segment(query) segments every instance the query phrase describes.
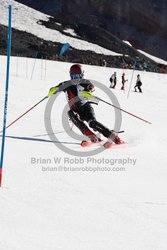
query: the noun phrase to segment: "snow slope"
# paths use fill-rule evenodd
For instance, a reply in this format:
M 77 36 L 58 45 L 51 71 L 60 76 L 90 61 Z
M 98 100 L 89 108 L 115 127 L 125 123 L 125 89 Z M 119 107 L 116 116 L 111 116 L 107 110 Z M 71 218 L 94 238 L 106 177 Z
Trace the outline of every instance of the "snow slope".
M 140 50 L 138 50 L 138 51 L 151 59 L 156 62 L 159 63 L 166 65 L 167 65 L 167 61 L 164 60 L 156 57 L 149 54 L 144 51 Z
M 142 54 L 143 54 L 147 57 L 156 62 L 159 63 L 166 65 L 167 65 L 167 61 L 164 60 L 149 54 L 150 53 L 147 53 L 144 51 L 138 49 L 138 51 Z M 128 41 L 123 40 L 123 42 L 127 44 L 131 47 L 132 47 L 131 43 Z
M 122 129 L 126 130 L 122 136 L 131 146 L 121 149 L 106 150 L 99 154 L 88 158 L 76 157 L 63 152 L 50 142 L 44 124 L 44 113 L 47 100 L 39 105 L 7 130 L 3 176 L 3 186 L 0 190 L 0 250 L 7 250 L 123 250 L 165 250 L 167 245 L 167 187 L 166 150 L 167 140 L 165 134 L 167 125 L 166 114 L 167 100 L 166 96 L 167 90 L 167 76 L 163 74 L 140 72 L 143 83 L 143 94 L 132 92 L 127 100 L 127 93 L 128 85 L 125 92 L 120 91 L 120 85 L 121 70 L 101 67 L 84 65 L 86 78 L 97 80 L 109 87 L 109 78 L 113 71 L 117 71 L 119 81 L 116 88 L 113 92 L 119 100 L 121 107 L 152 122 L 152 126 L 123 113 Z M 34 59 L 18 58 L 11 58 L 11 68 L 7 124 L 11 122 L 27 110 L 42 98 L 47 95 L 49 88 L 69 78 L 68 73 L 71 64 L 51 61 L 36 61 L 34 73 L 32 74 Z M 63 92 L 57 99 L 52 111 L 52 125 L 55 133 L 63 131 L 61 121 L 62 111 L 66 102 Z M 98 120 L 103 122 L 107 126 L 112 128 L 114 123 L 114 113 L 113 108 L 105 104 L 101 103 L 95 108 Z M 2 128 L 2 121 L 5 81 L 5 71 L 6 57 L 0 56 L 0 123 Z M 65 133 L 58 133 L 58 138 L 68 147 L 82 151 L 86 150 L 76 144 L 66 144 L 77 142 Z M 96 94 L 109 101 L 105 94 L 97 88 Z M 125 71 L 130 84 L 132 73 L 131 69 Z M 55 157 L 60 157 L 60 163 L 53 162 Z M 134 86 L 137 72 L 136 71 L 131 85 Z M 69 166 L 72 171 L 67 171 Z M 71 163 L 63 162 L 67 160 Z M 89 166 L 89 171 L 85 169 Z
M 82 47 L 82 50 L 88 50 L 96 52 L 96 53 L 108 55 L 119 56 L 120 54 L 114 52 L 104 48 L 100 46 L 77 38 L 73 38 L 67 35 L 61 34 L 59 31 L 50 29 L 43 26 L 40 22 L 41 20 L 46 21 L 48 21 L 50 16 L 49 16 L 24 5 L 17 2 L 18 1 L 10 0 L 1 0 L 0 3 L 0 23 L 6 26 L 8 25 L 8 5 L 12 3 L 12 27 L 18 30 L 25 31 L 34 35 L 47 41 L 50 41 L 62 43 L 67 43 L 67 42 L 73 47 L 80 50 Z M 72 30 L 66 30 L 75 36 L 74 31 L 72 32 Z

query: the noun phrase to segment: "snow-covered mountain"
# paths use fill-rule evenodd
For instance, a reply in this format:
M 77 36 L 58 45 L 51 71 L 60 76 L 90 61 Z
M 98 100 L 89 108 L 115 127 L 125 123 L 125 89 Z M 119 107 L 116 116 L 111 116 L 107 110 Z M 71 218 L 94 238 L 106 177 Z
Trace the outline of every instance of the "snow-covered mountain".
M 53 16 L 58 22 L 69 24 L 84 24 L 87 26 L 92 28 L 97 27 L 101 28 L 100 37 L 102 38 L 104 32 L 106 36 L 108 36 L 105 32 L 107 30 L 109 34 L 113 34 L 122 40 L 128 40 L 137 49 L 143 50 L 150 54 L 167 60 L 166 46 L 167 42 L 167 2 L 166 0 L 142 0 L 138 1 L 134 0 L 128 0 L 124 1 L 116 0 L 72 0 L 42 0 L 38 1 L 28 0 L 18 0 L 18 2 L 25 4 L 42 12 Z M 88 35 L 87 31 L 85 35 Z M 91 37 L 90 33 L 89 37 Z
M 138 71 L 124 70 L 128 81 L 124 92 L 120 91 L 122 70 L 87 65 L 83 65 L 85 72 L 85 78 L 93 79 L 100 82 L 109 89 L 109 79 L 112 72 L 116 71 L 118 75 L 118 83 L 113 93 L 119 101 L 121 108 L 150 121 L 150 125 L 122 112 L 122 122 L 121 129 L 125 130 L 121 137 L 128 143 L 129 147 L 106 150 L 98 154 L 87 157 L 72 156 L 56 147 L 61 143 L 71 149 L 83 152 L 95 149 L 84 149 L 79 146 L 80 141 L 75 140 L 65 133 L 62 124 L 62 113 L 66 103 L 64 92 L 59 95 L 53 106 L 51 116 L 51 122 L 54 132 L 59 140 L 56 144 L 52 143 L 50 138 L 46 131 L 44 120 L 49 118 L 43 114 L 50 99 L 44 101 L 7 129 L 2 188 L 0 188 L 0 250 L 7 250 L 79 250 L 166 250 L 167 240 L 166 234 L 167 230 L 167 187 L 166 148 L 167 140 L 165 134 L 167 123 L 165 115 L 167 103 L 167 76 L 163 74 L 140 72 L 143 85 L 143 93 L 134 93 L 133 89 Z M 71 64 L 67 63 L 16 57 L 11 57 L 11 65 L 7 125 L 13 121 L 45 96 L 50 88 L 69 78 L 69 68 Z M 98 106 L 94 106 L 97 118 L 107 126 L 113 128 L 115 114 L 112 107 L 100 102 Z M 0 56 L 0 124 L 2 128 L 6 65 L 6 56 Z M 95 95 L 110 101 L 104 92 L 96 88 Z M 129 98 L 127 98 L 129 88 L 132 83 Z
M 88 33 L 92 34 L 93 39 L 87 38 L 84 41 L 84 32 L 85 27 L 78 27 L 79 31 L 78 35 L 74 30 L 54 21 L 53 17 L 49 16 L 15 1 L 2 0 L 0 3 L 1 13 L 0 17 L 1 33 L 0 42 L 1 40 L 1 45 L 0 50 L 1 54 L 6 54 L 6 37 L 8 17 L 8 4 L 11 3 L 13 8 L 12 19 L 13 32 L 12 47 L 12 55 L 18 55 L 34 57 L 37 51 L 40 57 L 55 57 L 60 51 L 61 46 L 65 43 L 69 43 L 71 47 L 70 51 L 69 51 L 65 60 L 72 61 L 88 62 L 88 64 L 100 64 L 100 59 L 106 59 L 109 66 L 121 66 L 123 63 L 129 65 L 137 61 L 137 66 L 145 61 L 149 66 L 149 70 L 159 72 L 159 66 L 154 59 L 149 58 L 132 47 L 126 44 L 111 34 L 108 40 L 107 30 L 102 37 L 98 36 L 103 32 L 99 29 L 90 29 L 86 28 Z
M 9 2 L 11 2 L 13 9 L 13 15 L 12 13 L 13 18 L 12 22 L 13 24 L 13 28 L 17 30 L 24 31 L 28 33 L 32 34 L 47 41 L 51 41 L 56 42 L 63 44 L 68 42 L 71 46 L 77 49 L 88 50 L 93 51 L 97 53 L 109 55 L 121 55 L 113 52 L 94 44 L 81 40 L 78 38 L 70 37 L 66 35 L 62 34 L 58 31 L 49 29 L 42 25 L 40 21 L 48 21 L 48 20 L 50 16 L 49 16 L 24 5 L 19 3 L 13 0 Z M 8 25 L 8 12 L 7 12 L 9 1 L 7 0 L 2 0 L 0 4 L 1 4 L 1 12 L 0 23 L 6 26 Z

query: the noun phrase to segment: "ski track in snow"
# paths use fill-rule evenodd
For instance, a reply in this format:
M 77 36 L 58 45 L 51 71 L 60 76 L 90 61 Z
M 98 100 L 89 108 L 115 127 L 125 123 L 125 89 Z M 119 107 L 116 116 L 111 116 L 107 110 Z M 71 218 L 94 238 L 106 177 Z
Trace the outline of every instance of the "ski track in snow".
M 63 152 L 51 143 L 43 143 L 51 139 L 46 134 L 44 123 L 44 113 L 47 100 L 42 103 L 10 127 L 7 131 L 3 175 L 3 186 L 0 190 L 0 250 L 7 250 L 92 250 L 165 250 L 167 243 L 167 195 L 166 144 L 167 140 L 164 134 L 166 130 L 167 122 L 165 115 L 166 110 L 167 76 L 163 74 L 140 72 L 143 85 L 143 94 L 132 92 L 127 100 L 128 82 L 124 93 L 120 91 L 122 69 L 115 69 L 84 65 L 86 78 L 97 80 L 109 87 L 109 77 L 116 70 L 118 75 L 118 83 L 114 92 L 122 108 L 149 120 L 153 125 L 144 123 L 126 114 L 122 114 L 123 118 L 121 129 L 126 131 L 120 136 L 126 141 L 136 146 L 122 149 L 106 150 L 93 158 L 94 160 L 105 159 L 136 159 L 136 165 L 128 164 L 124 166 L 119 164 L 112 165 L 93 163 L 84 158 L 84 163 L 67 163 L 62 162 L 66 156 L 71 160 L 80 159 Z M 71 64 L 51 61 L 47 61 L 46 78 L 41 79 L 42 63 L 40 59 L 36 61 L 35 70 L 31 81 L 34 59 L 18 58 L 12 58 L 9 91 L 9 99 L 7 123 L 11 122 L 31 107 L 48 93 L 49 88 L 69 78 L 68 72 Z M 79 143 L 63 132 L 61 121 L 62 111 L 66 101 L 63 92 L 57 99 L 52 111 L 52 123 L 53 129 L 60 141 Z M 42 167 L 57 167 L 61 164 L 54 164 L 53 157 L 62 157 L 61 165 L 65 167 L 125 167 L 125 171 L 105 172 L 88 172 L 84 171 L 68 172 L 42 171 Z M 103 122 L 107 126 L 112 128 L 114 123 L 114 112 L 112 107 L 100 103 L 95 109 L 98 120 Z M 6 56 L 0 56 L 0 113 L 0 123 L 2 128 L 3 105 L 4 99 L 6 65 Z M 51 159 L 52 164 L 34 164 L 30 161 L 34 158 Z M 96 95 L 109 101 L 104 93 L 96 88 Z M 131 80 L 132 70 L 125 70 L 127 78 Z M 65 145 L 82 151 L 86 150 L 76 145 L 67 145 Z M 136 76 L 139 72 L 135 71 L 132 87 L 135 83 Z

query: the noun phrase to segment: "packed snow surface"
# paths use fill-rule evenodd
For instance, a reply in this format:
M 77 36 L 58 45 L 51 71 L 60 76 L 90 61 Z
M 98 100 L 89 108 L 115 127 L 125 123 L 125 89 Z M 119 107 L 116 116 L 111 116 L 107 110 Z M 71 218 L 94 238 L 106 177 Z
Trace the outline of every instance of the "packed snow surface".
M 57 147 L 60 143 L 73 150 L 84 152 L 94 150 L 94 148 L 84 149 L 79 146 L 79 142 L 66 133 L 62 125 L 62 113 L 66 104 L 66 99 L 63 92 L 58 96 L 52 108 L 51 117 L 45 116 L 51 123 L 58 139 L 57 143 L 51 143 L 44 124 L 44 116 L 46 107 L 50 99 L 45 100 L 6 130 L 6 139 L 3 169 L 3 181 L 0 190 L 0 250 L 121 250 L 166 250 L 167 242 L 167 162 L 166 151 L 167 139 L 165 134 L 167 125 L 166 115 L 167 111 L 167 75 L 135 71 L 125 69 L 125 75 L 128 80 L 124 92 L 120 90 L 122 70 L 111 68 L 83 65 L 85 70 L 85 78 L 100 82 L 112 92 L 119 102 L 121 108 L 126 110 L 149 121 L 151 125 L 122 112 L 122 122 L 121 129 L 126 131 L 121 136 L 127 143 L 127 147 L 106 150 L 98 154 L 87 157 L 74 156 L 62 151 Z M 11 58 L 11 63 L 7 123 L 9 124 L 47 95 L 50 88 L 69 78 L 70 63 L 20 58 Z M 98 106 L 94 105 L 97 119 L 108 127 L 112 129 L 115 121 L 114 109 L 101 101 Z M 0 56 L 0 124 L 2 129 L 3 110 L 5 91 L 6 57 Z M 115 70 L 118 76 L 118 82 L 115 90 L 109 89 L 109 78 Z M 141 76 L 143 93 L 134 93 L 134 87 L 138 72 Z M 109 96 L 97 87 L 94 94 L 109 102 Z M 128 99 L 127 97 L 130 85 L 131 85 Z M 79 134 L 79 130 L 72 128 Z

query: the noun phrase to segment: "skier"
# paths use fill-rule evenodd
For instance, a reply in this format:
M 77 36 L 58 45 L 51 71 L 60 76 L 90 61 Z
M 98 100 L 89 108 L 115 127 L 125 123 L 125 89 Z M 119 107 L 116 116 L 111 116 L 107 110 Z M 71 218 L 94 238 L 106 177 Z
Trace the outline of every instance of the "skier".
M 110 87 L 111 88 L 115 88 L 115 87 L 117 83 L 117 79 L 116 72 L 115 72 L 111 75 L 110 80 L 110 84 L 111 82 Z
M 116 132 L 109 129 L 99 122 L 96 119 L 93 107 L 92 107 L 91 103 L 97 104 L 97 100 L 86 98 L 91 95 L 95 87 L 93 83 L 86 79 L 84 79 L 84 70 L 80 64 L 73 64 L 70 69 L 70 74 L 71 80 L 63 82 L 56 86 L 51 88 L 49 91 L 48 96 L 52 96 L 51 95 L 61 91 L 65 92 L 67 94 L 70 110 L 68 111 L 68 115 L 70 119 L 82 133 L 84 135 L 90 138 L 91 141 L 96 143 L 102 140 L 89 128 L 91 128 L 95 131 L 97 131 L 105 137 L 109 139 L 116 144 L 120 144 L 124 142 L 118 137 Z M 89 126 L 88 128 L 87 123 Z
M 138 74 L 137 77 L 136 84 L 134 88 L 135 88 L 135 92 L 137 92 L 136 88 L 138 88 L 139 92 L 143 93 L 142 92 L 142 89 L 141 88 L 142 84 L 140 74 Z
M 125 81 L 125 73 L 123 73 L 122 76 L 122 85 L 121 90 L 125 90 L 125 82 L 129 80 L 126 79 Z

